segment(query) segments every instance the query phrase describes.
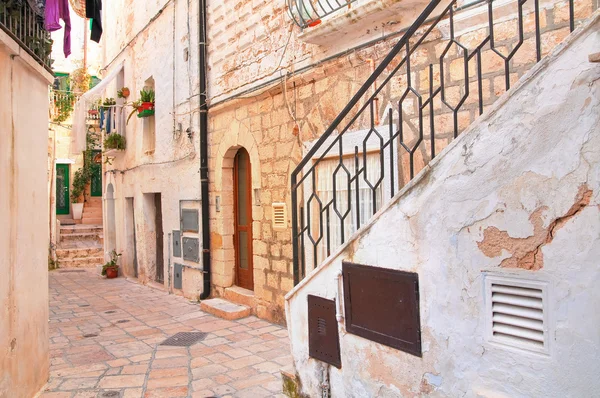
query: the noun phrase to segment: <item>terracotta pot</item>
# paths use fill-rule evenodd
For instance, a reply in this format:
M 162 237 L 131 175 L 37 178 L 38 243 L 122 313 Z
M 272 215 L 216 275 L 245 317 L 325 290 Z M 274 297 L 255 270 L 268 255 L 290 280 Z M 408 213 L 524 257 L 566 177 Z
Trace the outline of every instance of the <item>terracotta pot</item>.
M 107 279 L 111 279 L 119 277 L 118 276 L 118 268 L 107 268 L 106 271 L 106 275 Z
M 308 27 L 314 27 L 320 24 L 321 22 L 320 18 L 315 20 L 311 20 L 307 22 Z
M 129 97 L 130 93 L 130 90 L 127 88 L 123 88 L 121 92 L 124 98 L 125 98 Z

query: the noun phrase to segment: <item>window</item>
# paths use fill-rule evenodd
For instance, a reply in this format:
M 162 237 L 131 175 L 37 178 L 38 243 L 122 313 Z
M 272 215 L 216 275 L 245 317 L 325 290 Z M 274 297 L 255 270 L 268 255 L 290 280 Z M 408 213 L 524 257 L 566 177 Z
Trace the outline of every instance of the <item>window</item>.
M 331 202 L 329 209 L 329 237 L 327 235 L 327 212 L 323 216 L 323 241 L 319 246 L 318 260 L 321 262 L 328 257 L 327 248 L 327 237 L 329 240 L 330 252 L 348 240 L 351 234 L 357 230 L 357 212 L 360 219 L 361 226 L 370 219 L 373 214 L 373 201 L 375 201 L 376 209 L 380 208 L 382 201 L 383 183 L 372 189 L 380 177 L 380 161 L 379 152 L 371 152 L 366 155 L 366 175 L 369 182 L 365 181 L 364 174 L 359 176 L 358 200 L 359 204 L 357 207 L 356 190 L 356 185 L 354 181 L 349 185 L 349 178 L 356 174 L 354 155 L 343 156 L 342 162 L 344 167 L 340 166 L 339 158 L 323 159 L 317 166 L 317 193 L 324 209 Z M 317 210 L 313 205 L 314 220 L 318 223 Z M 359 169 L 363 167 L 363 159 L 359 154 Z M 336 194 L 334 202 L 334 177 Z M 313 230 L 318 230 L 318 226 L 314 226 Z M 342 223 L 344 228 L 342 238 Z
M 548 353 L 548 340 L 547 298 L 547 284 L 543 282 L 509 278 L 499 276 L 485 275 L 487 326 L 488 341 L 502 345 L 513 347 L 535 352 Z

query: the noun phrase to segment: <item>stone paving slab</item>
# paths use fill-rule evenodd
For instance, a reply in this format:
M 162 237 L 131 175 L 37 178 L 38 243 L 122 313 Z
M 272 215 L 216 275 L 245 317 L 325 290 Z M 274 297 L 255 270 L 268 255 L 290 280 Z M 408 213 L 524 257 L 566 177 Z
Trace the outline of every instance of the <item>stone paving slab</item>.
M 41 397 L 87 398 L 216 397 L 283 397 L 280 369 L 291 364 L 287 329 L 253 317 L 236 320 L 223 320 L 201 311 L 200 306 L 185 299 L 120 278 L 109 280 L 101 278 L 90 271 L 61 273 L 50 272 L 50 379 Z M 205 339 L 189 347 L 161 346 L 161 342 L 179 332 L 206 332 Z

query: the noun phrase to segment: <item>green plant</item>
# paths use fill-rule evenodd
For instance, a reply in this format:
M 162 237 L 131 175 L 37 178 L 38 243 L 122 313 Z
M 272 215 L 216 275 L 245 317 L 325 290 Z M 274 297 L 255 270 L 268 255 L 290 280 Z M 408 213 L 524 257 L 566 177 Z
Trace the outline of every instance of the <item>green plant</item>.
M 111 149 L 124 150 L 126 147 L 126 138 L 116 132 L 113 132 L 107 136 L 104 141 L 104 148 L 107 149 Z
M 104 264 L 102 270 L 101 275 L 105 276 L 106 274 L 106 270 L 110 268 L 117 269 L 120 267 L 117 265 L 118 259 L 121 255 L 121 253 L 117 253 L 115 249 L 113 249 L 110 254 L 111 258 L 108 262 Z
M 126 98 L 130 95 L 130 91 L 128 87 L 124 87 L 120 89 L 119 89 L 117 93 L 119 99 L 120 98 Z
M 155 101 L 155 92 L 152 88 L 144 87 L 140 92 L 140 98 L 141 102 L 149 102 L 154 103 Z
M 93 163 L 93 154 L 92 149 L 97 145 L 98 139 L 96 134 L 88 132 L 86 136 L 86 151 L 83 152 L 84 156 L 84 166 L 75 172 L 72 184 L 72 188 L 70 196 L 72 203 L 80 203 L 80 199 L 84 194 L 86 186 L 90 183 L 93 173 L 92 165 Z
M 91 77 L 83 67 L 79 67 L 81 68 L 76 69 L 71 73 L 71 77 L 72 89 L 76 92 L 80 93 L 84 93 L 88 91 L 90 86 L 91 81 Z
M 116 101 L 113 97 L 104 99 L 103 104 L 103 106 L 108 107 L 115 105 L 116 105 Z
M 57 123 L 61 123 L 67 120 L 72 113 L 75 100 L 74 94 L 70 93 L 55 93 L 55 97 L 54 102 L 57 112 L 53 119 L 53 121 Z
M 130 104 L 133 108 L 131 112 L 128 116 L 126 123 L 127 124 L 133 115 L 137 112 L 139 107 L 141 106 L 142 102 L 141 100 L 138 100 L 134 101 Z

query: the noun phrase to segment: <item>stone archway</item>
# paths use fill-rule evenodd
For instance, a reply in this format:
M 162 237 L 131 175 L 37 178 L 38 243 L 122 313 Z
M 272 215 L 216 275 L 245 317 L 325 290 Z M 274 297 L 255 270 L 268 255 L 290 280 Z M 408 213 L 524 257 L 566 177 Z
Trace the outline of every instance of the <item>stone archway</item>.
M 251 174 L 251 191 L 253 210 L 254 214 L 262 214 L 259 206 L 261 182 L 261 168 L 257 144 L 255 138 L 246 126 L 238 121 L 234 120 L 227 135 L 223 139 L 218 148 L 215 161 L 215 172 L 213 197 L 220 201 L 220 209 L 213 208 L 215 217 L 216 226 L 211 235 L 212 249 L 214 253 L 212 269 L 213 274 L 212 281 L 217 291 L 222 294 L 224 288 L 234 285 L 235 281 L 234 216 L 234 161 L 236 153 L 242 148 L 246 150 L 250 158 Z M 259 222 L 254 219 L 253 228 Z M 256 276 L 257 267 L 254 272 Z

